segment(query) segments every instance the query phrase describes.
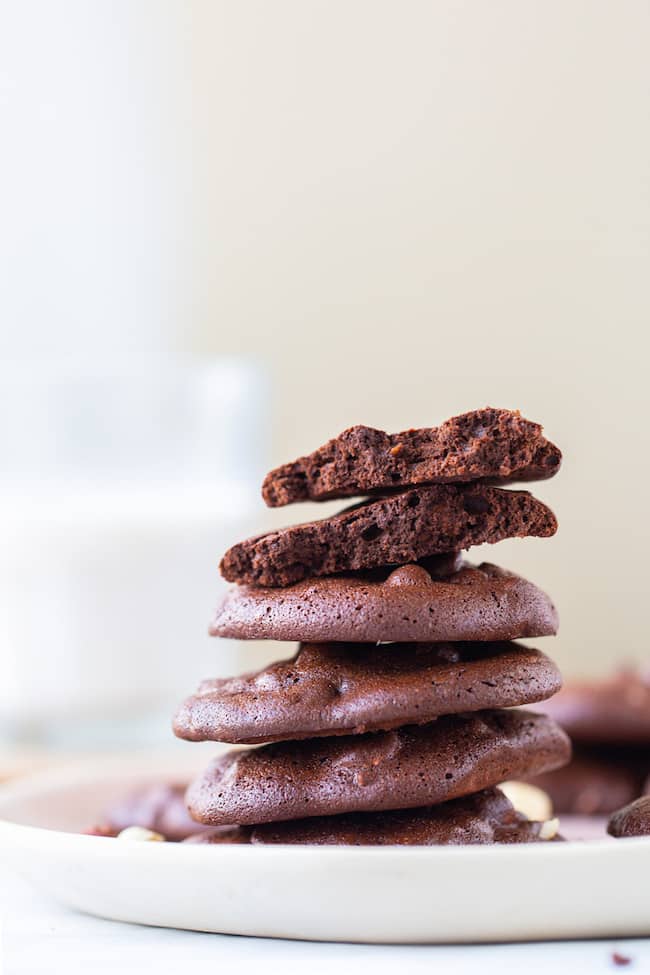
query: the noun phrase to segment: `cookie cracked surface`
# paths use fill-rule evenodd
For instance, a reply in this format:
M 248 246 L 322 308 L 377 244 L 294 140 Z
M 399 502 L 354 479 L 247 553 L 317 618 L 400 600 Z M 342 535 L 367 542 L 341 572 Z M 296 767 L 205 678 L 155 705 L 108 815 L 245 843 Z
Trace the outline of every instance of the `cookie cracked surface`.
M 361 733 L 429 722 L 445 714 L 513 706 L 539 701 L 554 694 L 562 684 L 557 666 L 540 651 L 512 643 L 498 643 L 396 644 L 303 644 L 292 659 L 279 661 L 257 672 L 235 677 L 203 681 L 197 692 L 186 700 L 175 716 L 174 729 L 177 736 L 194 741 L 210 740 L 241 744 Z
M 206 844 L 240 843 L 257 845 L 280 844 L 364 846 L 369 845 L 407 845 L 411 846 L 509 844 L 544 841 L 544 823 L 530 820 L 518 813 L 500 789 L 492 788 L 436 806 L 377 813 L 358 813 L 319 817 L 254 826 L 209 830 L 189 838 L 186 842 Z
M 283 589 L 246 586 L 236 586 L 229 590 L 217 610 L 210 628 L 211 635 L 240 639 L 266 639 L 302 642 L 420 642 L 497 641 L 552 635 L 557 631 L 558 619 L 556 610 L 548 596 L 527 580 L 489 563 L 476 566 L 450 557 L 425 564 L 409 564 L 380 571 L 337 576 L 303 581 Z
M 443 717 L 429 724 L 364 735 L 283 742 L 234 751 L 218 757 L 189 787 L 186 798 L 191 817 L 206 825 L 246 825 L 352 812 L 373 812 L 433 805 L 474 793 L 508 779 L 556 768 L 569 761 L 570 745 L 567 735 L 548 717 L 518 710 L 491 710 Z

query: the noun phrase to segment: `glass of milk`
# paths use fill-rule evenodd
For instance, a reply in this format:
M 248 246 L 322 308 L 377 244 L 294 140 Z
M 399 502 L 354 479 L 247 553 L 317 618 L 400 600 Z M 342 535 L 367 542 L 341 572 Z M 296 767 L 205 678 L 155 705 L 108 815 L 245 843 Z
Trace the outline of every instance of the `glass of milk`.
M 88 746 L 134 744 L 170 739 L 169 723 L 174 708 L 201 678 L 238 670 L 236 644 L 207 639 L 207 624 L 223 585 L 217 566 L 224 549 L 252 531 L 252 515 L 260 512 L 259 489 L 265 461 L 266 384 L 258 368 L 246 361 L 219 360 L 195 365 L 155 368 L 147 364 L 128 370 L 29 368 L 6 371 L 0 386 L 0 729 L 10 741 Z

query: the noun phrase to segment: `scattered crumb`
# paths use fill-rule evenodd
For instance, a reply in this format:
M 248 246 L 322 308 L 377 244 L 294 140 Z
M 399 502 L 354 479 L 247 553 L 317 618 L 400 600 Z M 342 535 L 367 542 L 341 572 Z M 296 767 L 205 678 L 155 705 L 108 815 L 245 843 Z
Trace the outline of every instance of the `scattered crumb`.
M 626 966 L 632 963 L 632 958 L 628 956 L 622 954 L 616 951 L 614 951 L 611 956 L 611 959 L 614 965 L 619 966 Z

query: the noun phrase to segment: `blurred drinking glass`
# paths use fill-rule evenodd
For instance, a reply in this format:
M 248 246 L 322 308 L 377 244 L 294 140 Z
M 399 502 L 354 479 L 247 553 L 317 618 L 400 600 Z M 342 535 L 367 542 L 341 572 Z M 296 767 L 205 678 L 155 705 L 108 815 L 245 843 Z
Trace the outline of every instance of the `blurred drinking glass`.
M 0 726 L 12 742 L 67 745 L 134 744 L 169 740 L 170 714 L 199 678 L 237 671 L 235 644 L 207 642 L 207 624 L 221 584 L 217 565 L 224 548 L 250 531 L 264 465 L 266 384 L 258 369 L 246 361 L 218 360 L 190 366 L 136 369 L 132 371 L 12 369 L 0 384 Z

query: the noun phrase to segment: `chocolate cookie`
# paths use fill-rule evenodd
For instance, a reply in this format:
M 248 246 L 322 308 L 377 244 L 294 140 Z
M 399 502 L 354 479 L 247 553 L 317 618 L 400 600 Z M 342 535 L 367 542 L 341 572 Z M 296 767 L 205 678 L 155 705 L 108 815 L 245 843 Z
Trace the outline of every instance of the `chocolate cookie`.
M 561 676 L 555 664 L 541 652 L 512 643 L 399 644 L 327 644 L 303 644 L 293 659 L 277 662 L 258 672 L 232 678 L 208 680 L 181 707 L 174 720 L 175 735 L 192 741 L 209 740 L 246 744 L 386 730 L 408 724 L 425 724 L 444 714 L 513 706 L 538 701 L 555 693 L 561 685 Z
M 473 793 L 508 779 L 546 771 L 566 763 L 570 756 L 570 743 L 564 732 L 547 717 L 517 710 L 496 710 L 440 718 L 430 724 L 359 736 L 280 742 L 246 750 L 235 750 L 217 758 L 189 788 L 186 798 L 192 817 L 207 825 L 246 825 L 342 813 L 401 809 L 435 804 Z
M 262 494 L 267 506 L 276 507 L 303 500 L 322 500 L 368 494 L 406 486 L 484 480 L 499 482 L 526 481 L 548 478 L 558 471 L 561 460 L 561 451 L 542 436 L 542 426 L 525 419 L 518 412 L 487 407 L 455 417 L 436 427 L 391 434 L 362 425 L 350 428 L 311 454 L 271 471 L 264 480 Z
M 645 836 L 650 836 L 650 796 L 644 796 L 617 811 L 610 817 L 606 831 L 612 836 L 619 838 Z
M 415 642 L 496 641 L 551 635 L 557 631 L 558 620 L 556 611 L 548 596 L 527 580 L 488 563 L 475 567 L 467 563 L 453 564 L 442 560 L 437 564 L 403 566 L 393 570 L 304 581 L 284 589 L 238 586 L 229 591 L 217 611 L 210 630 L 211 635 L 239 639 L 269 639 L 285 641 L 333 642 L 367 642 L 392 641 Z
M 169 841 L 179 841 L 204 829 L 191 818 L 185 803 L 186 784 L 176 783 L 160 783 L 139 788 L 118 799 L 107 809 L 99 831 L 104 835 L 115 835 L 130 826 L 140 826 L 161 834 Z
M 650 754 L 636 754 L 624 749 L 606 749 L 575 746 L 571 762 L 567 766 L 531 779 L 532 783 L 543 789 L 550 796 L 556 813 L 579 815 L 607 815 L 636 798 L 648 789 L 646 777 L 650 768 Z
M 567 731 L 575 742 L 587 744 L 639 746 L 650 747 L 650 679 L 638 671 L 627 669 L 605 679 L 568 684 L 557 697 L 544 706 L 544 711 L 553 716 Z
M 550 536 L 557 531 L 557 522 L 551 510 L 527 492 L 507 491 L 482 485 L 435 485 L 415 489 L 363 504 L 328 518 L 267 533 L 237 544 L 227 551 L 220 565 L 221 573 L 228 581 L 273 587 L 284 587 L 307 578 L 408 562 L 485 543 L 495 543 L 509 537 Z
M 462 845 L 527 843 L 542 841 L 545 836 L 544 823 L 530 821 L 518 813 L 500 789 L 492 788 L 435 806 L 405 810 L 371 813 L 357 813 L 318 817 L 223 830 L 210 830 L 189 838 L 186 842 L 207 844 L 248 843 L 259 845 L 274 844 L 345 845 L 361 846 L 370 845 Z

